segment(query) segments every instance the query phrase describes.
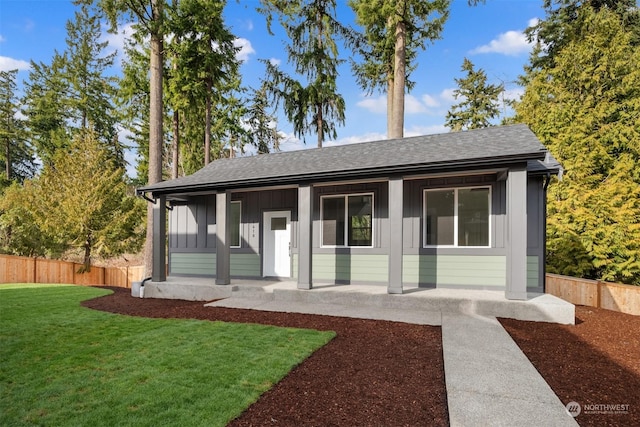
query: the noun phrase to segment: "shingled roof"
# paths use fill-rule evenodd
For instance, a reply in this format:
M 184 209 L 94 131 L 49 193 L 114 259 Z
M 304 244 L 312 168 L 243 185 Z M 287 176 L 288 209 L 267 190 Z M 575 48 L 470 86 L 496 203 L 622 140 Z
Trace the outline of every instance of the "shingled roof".
M 426 173 L 441 171 L 461 170 L 467 168 L 499 167 L 519 162 L 527 162 L 537 173 L 544 169 L 557 172 L 551 164 L 547 169 L 545 159 L 548 151 L 526 125 L 519 124 L 484 129 L 344 145 L 217 160 L 191 175 L 139 188 L 137 193 L 170 194 L 260 186 L 318 182 L 324 180 L 367 178 L 397 174 Z

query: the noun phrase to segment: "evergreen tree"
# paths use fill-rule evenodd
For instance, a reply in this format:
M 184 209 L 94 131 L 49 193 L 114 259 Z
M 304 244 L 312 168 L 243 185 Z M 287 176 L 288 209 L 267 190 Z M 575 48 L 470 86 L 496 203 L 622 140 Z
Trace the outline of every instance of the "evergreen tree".
M 122 17 L 137 19 L 136 29 L 142 35 L 149 35 L 149 48 L 150 52 L 149 71 L 149 131 L 148 154 L 148 175 L 147 184 L 151 185 L 162 181 L 163 163 L 164 129 L 163 79 L 164 71 L 164 37 L 166 33 L 165 10 L 167 6 L 165 0 L 142 0 L 134 2 L 127 0 L 97 0 L 97 4 L 105 13 L 111 25 L 111 30 L 115 30 Z M 145 248 L 145 267 L 147 276 L 151 273 L 152 266 L 153 222 L 153 207 L 150 203 L 147 208 L 147 230 Z M 74 0 L 78 3 L 92 4 L 95 0 Z
M 67 85 L 66 104 L 73 121 L 73 126 L 77 129 L 86 130 L 90 128 L 94 129 L 99 138 L 112 153 L 114 160 L 124 166 L 123 146 L 119 143 L 116 126 L 118 115 L 114 105 L 116 90 L 115 83 L 117 78 L 107 76 L 108 70 L 113 64 L 117 52 L 102 56 L 109 42 L 100 42 L 102 34 L 100 21 L 102 17 L 98 12 L 91 13 L 87 5 L 82 4 L 75 14 L 75 20 L 67 22 L 67 48 L 64 53 L 64 64 L 63 77 Z
M 11 181 L 22 182 L 33 174 L 35 170 L 34 160 L 27 140 L 24 123 L 18 116 L 19 109 L 18 101 L 15 95 L 17 70 L 10 71 L 0 71 L 0 165 L 4 173 L 0 179 L 0 192 Z
M 25 84 L 25 94 L 23 98 L 23 113 L 26 117 L 28 136 L 35 150 L 36 155 L 43 164 L 48 164 L 58 150 L 68 146 L 71 136 L 68 123 L 71 119 L 71 115 L 66 105 L 68 86 L 63 76 L 64 64 L 64 57 L 56 51 L 50 65 L 32 62 L 28 80 Z
M 337 135 L 336 126 L 344 124 L 345 101 L 337 90 L 338 66 L 344 61 L 340 59 L 336 39 L 340 39 L 350 48 L 355 42 L 355 33 L 337 20 L 335 11 L 336 5 L 335 0 L 261 0 L 262 6 L 259 10 L 266 15 L 269 30 L 275 14 L 290 39 L 290 43 L 286 47 L 289 62 L 293 65 L 296 73 L 304 78 L 303 82 L 286 74 L 275 65 L 267 62 L 267 76 L 264 80 L 265 87 L 278 103 L 282 105 L 286 116 L 293 126 L 294 134 L 299 138 L 310 132 L 316 133 L 318 148 L 328 138 L 336 139 Z
M 265 87 L 253 90 L 251 99 L 251 103 L 248 109 L 246 117 L 246 123 L 249 129 L 250 144 L 256 148 L 258 154 L 269 153 L 272 149 L 277 151 L 283 138 L 281 134 L 277 130 L 275 117 L 268 112 L 269 104 L 268 96 Z
M 491 126 L 491 120 L 500 114 L 499 105 L 499 95 L 505 90 L 502 84 L 498 85 L 488 84 L 486 73 L 481 69 L 476 71 L 472 62 L 465 58 L 462 67 L 462 71 L 466 72 L 466 76 L 462 78 L 456 78 L 455 80 L 458 87 L 454 91 L 454 96 L 456 100 L 461 98 L 460 103 L 453 105 L 447 114 L 445 126 L 454 131 L 483 128 Z
M 114 163 L 110 152 L 98 141 L 97 134 L 90 129 L 75 137 L 67 152 L 60 151 L 54 158 L 53 165 L 45 167 L 38 181 L 41 192 L 42 202 L 35 212 L 36 222 L 40 225 L 43 232 L 64 247 L 83 249 L 84 255 L 83 271 L 89 271 L 92 256 L 112 257 L 131 251 L 138 251 L 142 244 L 144 203 L 132 195 L 125 182 L 124 170 Z
M 637 47 L 640 43 L 640 8 L 638 8 L 637 0 L 544 0 L 545 19 L 539 21 L 533 26 L 527 29 L 527 34 L 530 41 L 538 42 L 538 48 L 534 50 L 531 60 L 531 67 L 538 69 L 550 68 L 554 66 L 555 56 L 568 44 L 579 39 L 585 31 L 583 18 L 584 14 L 580 12 L 584 8 L 590 8 L 596 11 L 607 10 L 617 15 L 626 31 L 630 32 L 631 44 Z
M 566 169 L 563 179 L 549 187 L 548 214 L 548 265 L 551 272 L 640 284 L 640 128 L 637 121 L 640 116 L 640 52 L 634 44 L 633 37 L 617 14 L 601 7 L 599 12 L 589 6 L 579 9 L 576 19 L 582 22 L 580 33 L 555 54 L 552 68 L 530 71 L 525 94 L 516 107 L 517 119 L 528 124 Z
M 221 147 L 212 147 L 212 141 L 221 142 L 225 139 L 229 142 L 233 137 L 233 132 L 239 125 L 235 95 L 240 89 L 239 62 L 236 58 L 237 49 L 234 45 L 235 37 L 226 26 L 222 15 L 225 2 L 212 2 L 204 0 L 181 0 L 171 16 L 170 26 L 174 35 L 174 42 L 170 47 L 176 52 L 174 56 L 176 63 L 171 83 L 172 100 L 176 100 L 176 108 L 187 106 L 189 111 L 185 111 L 185 120 L 199 120 L 203 128 L 204 146 L 204 165 L 208 164 L 212 158 L 220 157 Z
M 425 48 L 426 43 L 440 38 L 447 17 L 450 0 L 350 0 L 349 4 L 356 14 L 357 23 L 364 29 L 364 43 L 359 49 L 364 60 L 360 63 L 354 63 L 354 69 L 359 85 L 369 92 L 379 89 L 387 90 L 387 134 L 389 138 L 399 138 L 403 137 L 404 119 L 404 101 L 405 91 L 411 88 L 410 74 L 416 67 L 415 61 L 418 51 Z

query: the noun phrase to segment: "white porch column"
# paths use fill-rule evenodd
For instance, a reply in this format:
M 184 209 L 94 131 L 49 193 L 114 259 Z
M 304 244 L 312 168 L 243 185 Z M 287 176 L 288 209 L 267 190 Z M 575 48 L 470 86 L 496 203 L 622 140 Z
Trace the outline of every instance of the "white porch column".
M 153 209 L 153 232 L 152 255 L 152 282 L 161 282 L 166 281 L 166 206 L 166 196 L 162 195 L 157 197 Z
M 403 277 L 402 273 L 403 267 L 403 179 L 394 177 L 389 179 L 388 188 L 388 210 L 389 236 L 388 294 L 403 294 Z
M 225 191 L 216 192 L 216 285 L 226 285 L 230 284 L 230 230 L 229 224 L 230 210 L 230 194 Z
M 507 299 L 522 300 L 527 300 L 527 176 L 526 165 L 509 169 L 506 185 L 506 212 L 507 216 L 506 251 L 507 274 L 506 279 L 506 290 L 505 295 Z
M 313 213 L 313 186 L 307 184 L 298 186 L 298 210 L 297 214 L 298 222 L 298 268 L 297 289 L 312 289 L 312 260 L 313 244 L 312 240 L 313 232 L 312 227 L 313 223 L 312 219 Z

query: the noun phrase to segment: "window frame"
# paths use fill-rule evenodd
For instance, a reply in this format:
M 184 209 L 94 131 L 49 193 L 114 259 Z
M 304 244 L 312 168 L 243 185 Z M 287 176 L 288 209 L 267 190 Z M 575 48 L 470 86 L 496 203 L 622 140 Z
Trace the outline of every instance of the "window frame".
M 328 194 L 320 196 L 320 248 L 371 248 L 375 247 L 375 228 L 374 224 L 375 220 L 375 197 L 374 192 L 360 192 L 356 193 Z M 349 197 L 356 197 L 359 196 L 371 196 L 371 245 L 365 246 L 352 246 L 348 245 L 349 239 L 348 212 L 349 213 L 348 202 Z M 328 198 L 343 198 L 344 202 L 344 217 L 345 221 L 344 234 L 344 245 L 324 245 L 324 205 L 323 200 Z
M 239 206 L 239 212 L 238 231 L 238 235 L 239 245 L 235 246 L 231 244 L 233 242 L 229 241 L 229 247 L 235 249 L 242 248 L 242 201 L 240 200 L 235 200 L 230 202 L 230 204 L 238 204 Z M 229 223 L 231 222 L 230 220 Z
M 422 247 L 426 249 L 441 248 L 447 248 L 466 249 L 471 248 L 486 249 L 492 247 L 492 208 L 493 202 L 491 185 L 481 185 L 477 186 L 453 187 L 424 188 L 423 192 L 422 209 Z M 468 190 L 470 189 L 488 189 L 488 231 L 488 244 L 485 246 L 462 246 L 458 245 L 459 221 L 458 207 L 459 203 L 459 190 Z M 453 245 L 427 245 L 427 193 L 437 191 L 450 191 L 454 191 L 454 216 Z

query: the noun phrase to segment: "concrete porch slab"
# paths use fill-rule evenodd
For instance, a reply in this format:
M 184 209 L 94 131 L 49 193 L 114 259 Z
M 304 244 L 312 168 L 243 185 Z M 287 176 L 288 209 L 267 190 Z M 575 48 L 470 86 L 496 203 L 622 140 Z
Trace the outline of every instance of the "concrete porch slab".
M 403 294 L 388 294 L 386 286 L 372 285 L 348 285 L 322 284 L 316 285 L 310 290 L 299 290 L 295 282 L 289 281 L 257 280 L 233 280 L 230 285 L 215 285 L 214 279 L 174 277 L 160 283 L 146 282 L 144 294 L 145 298 L 164 298 L 209 301 L 227 298 L 227 307 L 236 304 L 249 304 L 248 300 L 235 302 L 234 299 L 255 300 L 266 302 L 277 302 L 280 309 L 272 311 L 294 311 L 295 304 L 302 304 L 307 313 L 311 306 L 325 304 L 334 305 L 345 313 L 353 313 L 355 317 L 366 315 L 367 310 L 381 309 L 385 312 L 390 311 L 411 311 L 421 313 L 452 313 L 510 318 L 521 320 L 550 322 L 564 324 L 575 324 L 575 305 L 549 294 L 529 294 L 527 300 L 506 300 L 503 291 L 456 289 L 439 288 L 435 289 L 421 288 L 413 288 L 405 289 Z

